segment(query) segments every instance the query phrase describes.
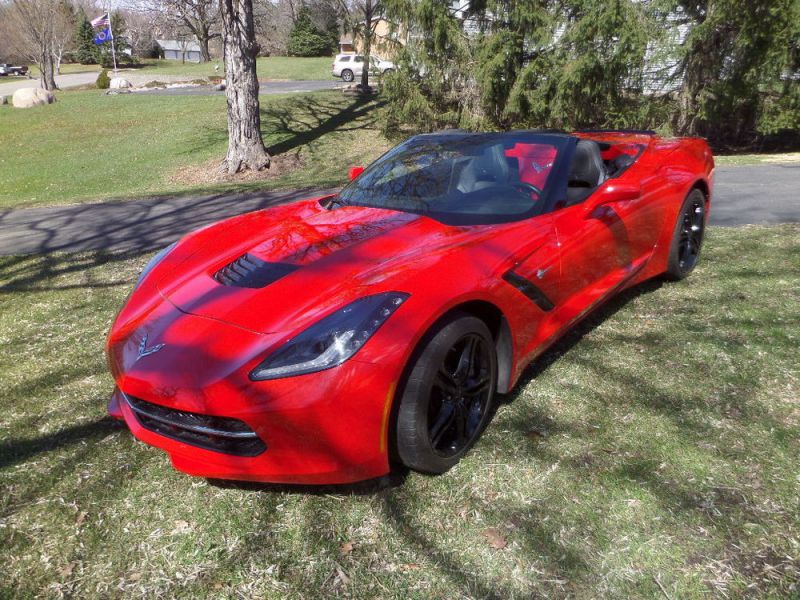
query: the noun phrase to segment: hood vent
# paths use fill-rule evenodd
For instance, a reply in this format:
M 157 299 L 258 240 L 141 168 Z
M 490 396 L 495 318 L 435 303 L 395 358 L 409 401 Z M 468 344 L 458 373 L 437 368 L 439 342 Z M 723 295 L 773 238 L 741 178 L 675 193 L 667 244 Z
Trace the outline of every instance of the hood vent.
M 250 288 L 262 288 L 272 283 L 298 269 L 296 264 L 266 262 L 250 254 L 245 254 L 218 270 L 213 276 L 216 281 L 227 286 Z

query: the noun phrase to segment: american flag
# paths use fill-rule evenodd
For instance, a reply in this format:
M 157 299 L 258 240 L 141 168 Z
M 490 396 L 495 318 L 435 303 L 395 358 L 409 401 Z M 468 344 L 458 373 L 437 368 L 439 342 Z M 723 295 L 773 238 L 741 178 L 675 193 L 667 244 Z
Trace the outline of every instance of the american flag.
M 104 14 L 92 20 L 91 24 L 93 28 L 106 27 L 110 25 L 108 13 L 104 13 Z

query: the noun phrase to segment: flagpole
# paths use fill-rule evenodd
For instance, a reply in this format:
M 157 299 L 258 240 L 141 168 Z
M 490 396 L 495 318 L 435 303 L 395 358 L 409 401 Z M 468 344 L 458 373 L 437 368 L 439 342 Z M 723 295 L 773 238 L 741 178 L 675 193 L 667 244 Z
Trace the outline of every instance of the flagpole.
M 108 25 L 108 29 L 110 36 L 111 43 L 112 61 L 113 59 L 114 72 L 117 73 L 117 65 L 115 53 L 115 46 L 113 32 L 113 26 L 112 28 L 110 9 L 109 11 L 107 7 Z

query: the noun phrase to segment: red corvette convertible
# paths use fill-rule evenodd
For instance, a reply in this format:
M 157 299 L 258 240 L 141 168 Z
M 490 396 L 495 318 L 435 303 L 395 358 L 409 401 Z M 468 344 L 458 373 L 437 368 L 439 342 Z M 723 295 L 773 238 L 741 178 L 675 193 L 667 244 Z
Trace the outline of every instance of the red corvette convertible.
M 574 135 L 528 131 L 477 134 L 456 131 L 412 137 L 362 171 L 340 193 L 238 216 L 189 234 L 151 259 L 109 333 L 107 352 L 116 388 L 109 405 L 109 414 L 124 420 L 137 438 L 167 451 L 176 469 L 198 476 L 267 482 L 344 483 L 385 475 L 397 463 L 426 473 L 442 473 L 455 465 L 479 437 L 491 415 L 495 395 L 511 391 L 526 366 L 601 301 L 653 276 L 676 280 L 687 276 L 697 264 L 710 205 L 714 164 L 709 148 L 701 139 L 663 139 L 649 132 L 581 132 Z

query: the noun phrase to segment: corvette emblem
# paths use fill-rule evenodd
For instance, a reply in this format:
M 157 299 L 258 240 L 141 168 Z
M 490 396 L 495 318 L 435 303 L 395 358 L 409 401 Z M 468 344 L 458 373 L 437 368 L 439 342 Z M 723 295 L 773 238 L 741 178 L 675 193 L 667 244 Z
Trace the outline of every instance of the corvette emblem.
M 155 353 L 162 349 L 166 345 L 163 343 L 157 344 L 148 348 L 147 343 L 148 336 L 149 335 L 145 334 L 142 339 L 139 345 L 138 351 L 138 355 L 136 361 L 144 357 Z

